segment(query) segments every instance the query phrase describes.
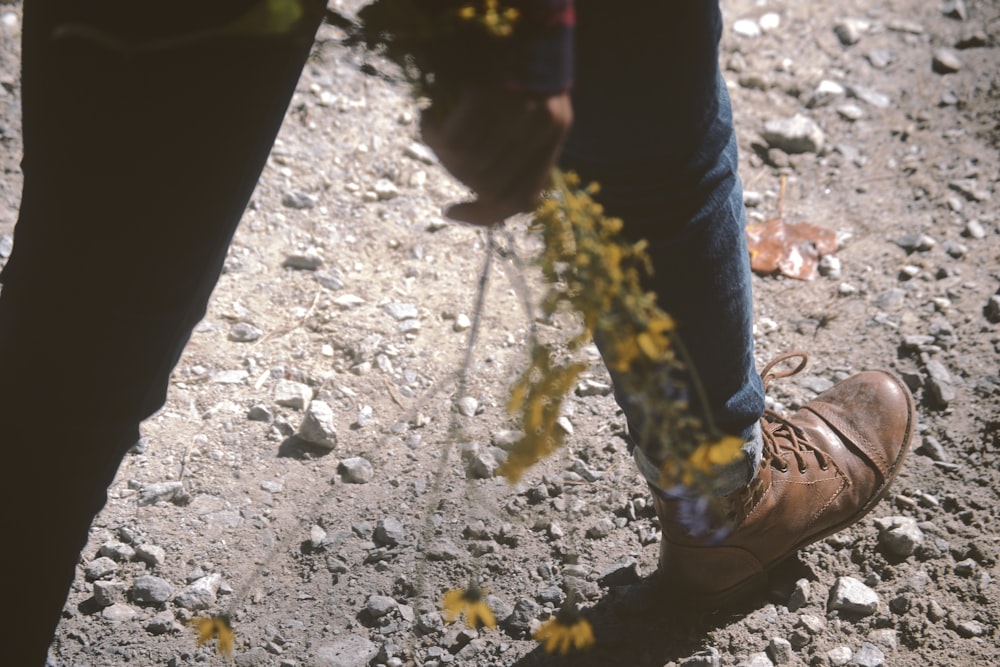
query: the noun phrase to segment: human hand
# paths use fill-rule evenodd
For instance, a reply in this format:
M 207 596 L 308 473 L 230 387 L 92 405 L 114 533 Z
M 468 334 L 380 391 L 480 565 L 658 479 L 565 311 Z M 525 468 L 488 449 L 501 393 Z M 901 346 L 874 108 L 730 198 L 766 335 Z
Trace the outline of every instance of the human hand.
M 422 120 L 423 139 L 447 169 L 476 193 L 477 200 L 450 206 L 446 215 L 455 219 L 479 225 L 493 225 L 516 213 L 534 210 L 548 181 L 572 121 L 572 108 L 569 93 L 545 95 L 519 93 L 491 87 L 472 87 L 463 91 L 453 109 L 438 123 L 427 113 Z

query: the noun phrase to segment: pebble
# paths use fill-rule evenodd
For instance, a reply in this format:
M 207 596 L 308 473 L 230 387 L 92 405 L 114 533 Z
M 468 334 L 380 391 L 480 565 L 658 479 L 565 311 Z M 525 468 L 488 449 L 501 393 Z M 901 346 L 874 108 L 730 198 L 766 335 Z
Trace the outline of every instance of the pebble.
M 891 516 L 878 518 L 874 522 L 879 531 L 879 542 L 889 555 L 898 558 L 908 558 L 924 541 L 924 533 L 917 525 L 917 520 L 908 516 Z
M 866 58 L 871 66 L 876 69 L 884 69 L 890 65 L 895 60 L 895 56 L 892 51 L 884 49 L 873 49 L 866 54 Z
M 898 288 L 893 288 L 879 295 L 875 300 L 875 306 L 880 309 L 885 310 L 897 310 L 904 304 L 906 296 L 906 292 Z
M 376 181 L 372 188 L 372 191 L 378 200 L 383 201 L 390 200 L 396 197 L 400 194 L 400 191 L 396 184 L 387 179 L 383 178 Z
M 958 72 L 962 68 L 962 63 L 957 54 L 951 49 L 942 47 L 938 49 L 933 53 L 932 60 L 932 69 L 935 73 L 942 74 L 946 74 Z
M 338 466 L 338 472 L 342 480 L 347 483 L 358 484 L 364 484 L 370 482 L 374 475 L 374 469 L 372 464 L 366 459 L 362 457 L 351 457 L 341 461 Z
M 1000 323 L 1000 294 L 993 294 L 988 300 L 984 309 L 984 313 L 988 321 L 992 323 Z
M 119 562 L 126 562 L 132 560 L 135 556 L 135 550 L 129 545 L 116 540 L 112 540 L 102 544 L 99 550 L 99 555 L 108 557 Z
M 770 31 L 778 28 L 781 22 L 781 18 L 779 14 L 775 12 L 769 12 L 762 15 L 758 21 L 760 28 L 764 31 Z
M 471 327 L 471 323 L 470 319 L 467 315 L 463 314 L 457 315 L 453 324 L 453 330 L 457 332 L 461 332 L 466 330 Z
M 772 637 L 769 641 L 767 649 L 767 653 L 773 661 L 775 665 L 782 665 L 791 663 L 794 658 L 794 655 L 791 643 L 787 640 L 781 637 Z
M 410 303 L 388 303 L 383 306 L 383 310 L 393 318 L 398 321 L 418 318 L 419 313 L 417 305 Z
M 197 579 L 174 598 L 173 605 L 193 611 L 203 610 L 209 608 L 215 603 L 218 590 L 221 584 L 221 575 L 213 573 Z
M 587 529 L 587 536 L 593 539 L 599 539 L 604 538 L 611 534 L 615 527 L 612 520 L 607 518 L 602 518 Z
M 823 255 L 818 262 L 818 270 L 821 276 L 836 280 L 842 278 L 842 264 L 840 259 L 832 255 Z
M 294 192 L 285 193 L 282 198 L 282 205 L 286 207 L 298 210 L 310 209 L 316 206 L 318 200 L 312 195 L 299 191 L 292 191 Z
M 797 625 L 805 630 L 811 635 L 817 635 L 825 631 L 826 627 L 826 622 L 824 618 L 813 614 L 803 614 L 799 617 Z
M 534 620 L 538 610 L 538 606 L 533 600 L 526 598 L 522 598 L 516 601 L 512 610 L 500 623 L 504 630 L 511 636 L 515 638 L 520 638 L 525 636 L 530 633 L 533 619 Z
M 823 79 L 817 86 L 805 104 L 807 108 L 815 108 L 827 105 L 835 99 L 844 95 L 846 91 L 844 87 L 840 84 L 831 80 Z
M 97 580 L 93 582 L 92 589 L 93 598 L 99 607 L 107 607 L 117 603 L 123 602 L 126 589 L 126 585 L 122 582 L 116 581 Z
M 948 461 L 948 456 L 944 447 L 938 439 L 932 436 L 924 436 L 920 445 L 915 451 L 936 461 Z
M 175 620 L 172 611 L 166 610 L 156 614 L 147 621 L 144 627 L 152 636 L 161 635 L 178 631 L 179 627 Z
M 374 619 L 380 618 L 394 611 L 398 606 L 397 601 L 392 597 L 381 595 L 371 595 L 368 599 L 364 610 L 367 615 Z
M 310 402 L 296 436 L 305 441 L 333 449 L 337 443 L 337 438 L 333 412 L 332 408 L 324 401 L 314 400 Z
M 164 563 L 166 559 L 166 554 L 164 548 L 151 544 L 141 544 L 136 547 L 136 557 L 140 560 L 146 563 L 152 568 L 158 567 Z
M 458 560 L 462 557 L 463 553 L 462 549 L 449 540 L 436 540 L 428 545 L 424 554 L 428 560 L 437 562 Z
M 956 624 L 955 630 L 961 637 L 966 638 L 981 637 L 985 632 L 985 627 L 979 622 L 975 620 L 965 620 Z
M 929 359 L 924 366 L 927 374 L 927 382 L 928 394 L 933 406 L 942 409 L 947 407 L 957 397 L 951 385 L 952 381 L 951 375 L 942 363 L 935 359 Z
M 405 534 L 404 529 L 400 521 L 392 517 L 386 517 L 377 523 L 373 536 L 373 541 L 378 545 L 388 547 L 394 547 L 402 543 L 405 538 Z
M 170 600 L 173 595 L 173 589 L 169 582 L 162 578 L 151 575 L 142 575 L 136 578 L 132 588 L 132 597 L 135 602 L 156 605 L 163 604 Z
M 274 391 L 274 402 L 278 405 L 299 410 L 304 409 L 311 401 L 313 397 L 313 390 L 306 384 L 285 379 L 281 379 L 276 383 Z
M 102 611 L 101 616 L 105 619 L 112 622 L 123 622 L 132 621 L 138 615 L 138 611 L 129 605 L 122 603 L 117 603 L 107 607 Z
M 773 667 L 774 664 L 765 652 L 759 652 L 753 654 L 744 662 L 740 663 L 740 667 Z
M 228 335 L 228 340 L 236 342 L 252 342 L 258 340 L 263 334 L 262 330 L 246 322 L 241 322 L 234 325 L 231 329 Z
M 251 421 L 255 421 L 269 423 L 274 420 L 274 415 L 267 406 L 260 404 L 251 407 L 247 413 L 247 419 Z
M 834 32 L 841 43 L 845 46 L 850 46 L 856 44 L 861 38 L 862 34 L 868 30 L 869 26 L 867 22 L 859 19 L 853 19 L 849 18 L 838 21 L 834 27 Z
M 315 249 L 300 253 L 295 253 L 287 255 L 282 263 L 283 267 L 295 270 L 310 271 L 315 271 L 323 265 L 323 259 Z
M 334 304 L 343 310 L 347 310 L 355 308 L 365 303 L 364 299 L 358 296 L 351 294 L 345 294 L 337 297 L 333 300 Z
M 141 487 L 138 496 L 138 505 L 149 505 L 161 502 L 167 502 L 173 499 L 183 492 L 183 483 L 175 481 L 148 484 Z
M 864 117 L 864 112 L 858 105 L 849 103 L 848 104 L 844 104 L 837 107 L 837 112 L 842 118 L 851 122 L 859 120 Z
M 719 667 L 720 663 L 720 653 L 718 649 L 714 647 L 708 647 L 706 650 L 700 651 L 680 662 L 680 667 Z
M 761 36 L 761 27 L 754 19 L 740 19 L 734 22 L 733 27 L 734 33 L 743 37 L 753 38 Z
M 892 102 L 889 96 L 869 88 L 858 86 L 852 86 L 847 89 L 850 96 L 876 108 L 888 108 Z
M 766 122 L 761 134 L 763 138 L 771 148 L 777 148 L 789 154 L 814 153 L 822 149 L 824 142 L 824 134 L 817 124 L 811 119 L 801 114 L 797 114 L 791 118 L 775 119 Z
M 852 657 L 847 665 L 861 667 L 880 667 L 885 664 L 885 655 L 879 648 L 869 642 L 865 642 L 857 652 Z
M 925 252 L 934 248 L 937 244 L 934 238 L 922 233 L 908 233 L 896 239 L 895 243 L 904 250 L 909 253 L 916 252 Z
M 226 370 L 213 374 L 210 381 L 214 384 L 231 384 L 229 385 L 241 384 L 249 377 L 249 373 L 244 370 Z
M 795 611 L 803 607 L 809 603 L 811 595 L 811 588 L 808 579 L 801 578 L 796 581 L 792 592 L 789 597 L 787 608 L 791 611 Z
M 941 11 L 944 16 L 962 21 L 968 20 L 968 12 L 964 0 L 948 0 L 943 6 Z
M 843 576 L 838 577 L 830 593 L 829 606 L 830 611 L 841 611 L 864 616 L 873 614 L 877 611 L 880 600 L 878 593 L 855 578 Z
M 983 239 L 986 235 L 986 231 L 981 222 L 977 220 L 971 220 L 967 222 L 962 235 L 974 239 Z
M 404 150 L 404 155 L 411 158 L 429 165 L 435 164 L 437 161 L 435 154 L 430 148 L 423 144 L 418 142 L 411 142 Z
M 350 634 L 331 644 L 320 645 L 316 648 L 312 663 L 316 667 L 357 667 L 361 665 L 368 665 L 379 653 L 379 646 L 358 634 Z
M 826 653 L 827 661 L 831 667 L 841 667 L 847 664 L 851 660 L 852 653 L 849 647 L 843 646 L 839 646 L 830 650 Z
M 477 451 L 469 458 L 466 476 L 470 479 L 490 479 L 494 477 L 501 461 L 506 459 L 506 453 L 496 448 Z M 502 457 L 497 454 L 502 454 Z
M 471 417 L 475 415 L 479 406 L 478 400 L 470 396 L 464 396 L 455 403 L 457 411 L 464 416 Z

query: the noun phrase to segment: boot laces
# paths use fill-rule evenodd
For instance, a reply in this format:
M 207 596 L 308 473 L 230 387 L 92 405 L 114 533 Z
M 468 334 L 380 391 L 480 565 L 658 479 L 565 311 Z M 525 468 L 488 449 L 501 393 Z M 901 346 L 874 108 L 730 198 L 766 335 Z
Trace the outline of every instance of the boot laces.
M 805 473 L 808 467 L 807 455 L 811 453 L 822 470 L 827 470 L 829 466 L 829 457 L 811 441 L 807 433 L 800 427 L 771 410 L 767 409 L 762 419 L 763 453 L 764 461 L 782 473 L 789 471 L 789 459 L 794 458 L 800 473 Z M 765 391 L 772 381 L 792 376 L 804 369 L 808 361 L 807 355 L 802 352 L 793 352 L 778 356 L 766 365 L 761 375 Z M 790 359 L 800 358 L 799 364 L 790 370 L 775 370 L 776 366 Z

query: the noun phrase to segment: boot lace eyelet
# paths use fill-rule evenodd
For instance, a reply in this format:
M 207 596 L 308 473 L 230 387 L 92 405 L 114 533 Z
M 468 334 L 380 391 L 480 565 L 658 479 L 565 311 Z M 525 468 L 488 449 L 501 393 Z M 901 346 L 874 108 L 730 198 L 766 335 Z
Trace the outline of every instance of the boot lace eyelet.
M 808 471 L 808 467 L 804 465 L 798 468 L 800 474 L 804 474 Z

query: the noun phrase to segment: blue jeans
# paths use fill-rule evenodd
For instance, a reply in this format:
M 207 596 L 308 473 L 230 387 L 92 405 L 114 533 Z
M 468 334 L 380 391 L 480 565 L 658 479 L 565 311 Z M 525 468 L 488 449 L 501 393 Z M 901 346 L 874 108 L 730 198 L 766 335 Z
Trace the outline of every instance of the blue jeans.
M 764 409 L 763 386 L 754 364 L 751 275 L 745 237 L 745 215 L 737 166 L 737 149 L 728 94 L 718 68 L 718 44 L 723 22 L 716 2 L 671 3 L 634 0 L 624 1 L 578 0 L 577 66 L 574 100 L 575 124 L 564 153 L 564 165 L 601 184 L 600 200 L 610 214 L 623 218 L 627 236 L 648 239 L 655 272 L 647 286 L 657 293 L 660 304 L 678 323 L 679 334 L 707 393 L 708 411 L 720 431 L 745 437 L 747 458 L 723 472 L 717 488 L 723 493 L 744 484 L 755 474 L 761 453 L 758 423 Z M 640 416 L 625 411 L 633 428 Z

